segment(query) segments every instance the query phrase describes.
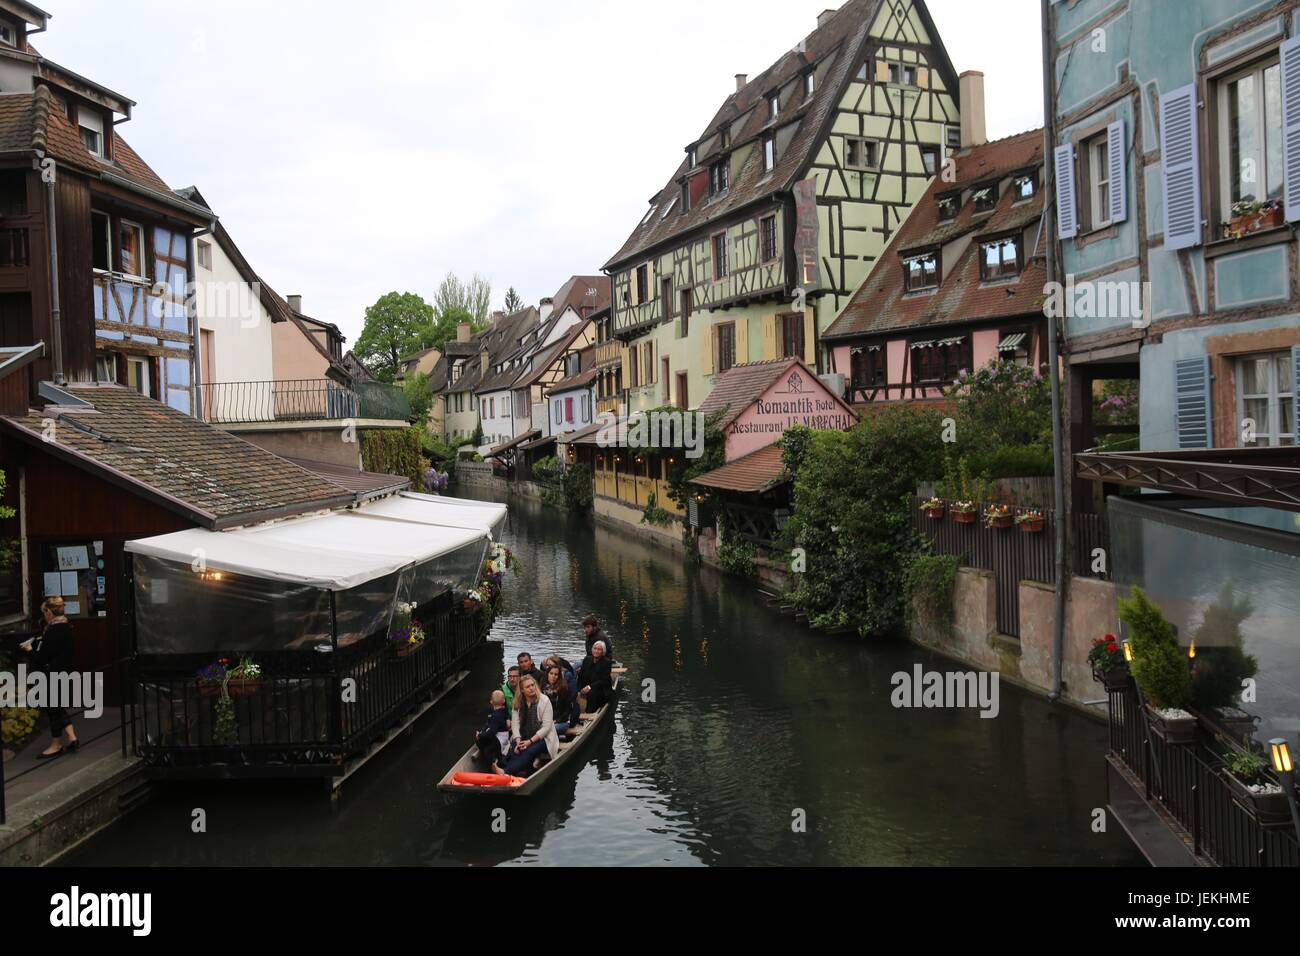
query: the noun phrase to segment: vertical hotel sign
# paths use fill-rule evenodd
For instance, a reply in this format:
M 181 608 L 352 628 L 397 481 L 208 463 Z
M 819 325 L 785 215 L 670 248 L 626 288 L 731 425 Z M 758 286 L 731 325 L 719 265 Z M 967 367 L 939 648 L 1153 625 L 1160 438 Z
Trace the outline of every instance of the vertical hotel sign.
M 806 294 L 821 288 L 818 260 L 819 252 L 819 228 L 817 198 L 817 186 L 815 178 L 809 178 L 795 183 L 793 188 L 796 212 L 795 255 L 799 271 L 799 284 Z

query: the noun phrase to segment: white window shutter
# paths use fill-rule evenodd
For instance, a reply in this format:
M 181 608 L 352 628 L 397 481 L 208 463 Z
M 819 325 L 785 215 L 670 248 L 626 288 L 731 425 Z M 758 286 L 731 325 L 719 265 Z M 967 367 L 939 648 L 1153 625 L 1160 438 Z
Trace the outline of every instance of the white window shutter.
M 1210 393 L 1210 371 L 1208 358 L 1196 358 L 1175 362 L 1175 406 L 1176 412 L 1175 427 L 1179 449 L 1200 449 L 1213 447 Z
M 1073 145 L 1068 144 L 1057 147 L 1054 152 L 1057 216 L 1057 231 L 1058 239 L 1072 239 L 1078 234 L 1077 195 Z
M 1109 193 L 1109 219 L 1113 225 L 1126 221 L 1128 208 L 1127 198 L 1127 147 L 1125 121 L 1121 119 L 1108 125 L 1107 133 L 1107 150 Z
M 1285 217 L 1288 222 L 1300 221 L 1300 35 L 1288 39 L 1281 46 L 1280 62 L 1282 93 L 1283 135 L 1282 133 L 1285 178 L 1284 195 Z
M 1195 84 L 1190 84 L 1160 96 L 1161 152 L 1164 186 L 1164 245 L 1171 249 L 1187 248 L 1200 244 L 1202 235 L 1198 131 L 1198 98 Z

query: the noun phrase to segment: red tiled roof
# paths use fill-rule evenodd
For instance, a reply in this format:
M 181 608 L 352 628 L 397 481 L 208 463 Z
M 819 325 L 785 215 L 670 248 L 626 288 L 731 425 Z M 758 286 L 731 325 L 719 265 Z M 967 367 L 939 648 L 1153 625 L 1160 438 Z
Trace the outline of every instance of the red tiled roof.
M 733 174 L 728 192 L 714 201 L 703 197 L 684 215 L 680 209 L 681 183 L 692 170 L 685 157 L 666 186 L 654 198 L 655 211 L 640 222 L 619 251 L 603 266 L 608 271 L 640 254 L 716 220 L 765 197 L 787 189 L 802 176 L 813 158 L 826 122 L 839 103 L 844 85 L 855 68 L 882 0 L 849 0 L 799 45 L 727 98 L 698 140 L 698 165 L 693 174 L 708 176 L 708 166 L 720 151 L 718 129 L 729 122 L 733 155 L 752 145 L 748 160 Z M 939 60 L 934 66 L 941 71 L 954 99 L 958 96 L 958 80 L 922 0 L 915 0 L 914 5 L 926 25 Z M 775 170 L 765 171 L 761 138 L 775 130 L 779 154 Z M 818 64 L 818 83 L 812 99 L 806 101 L 802 83 L 795 82 L 814 64 Z M 766 106 L 768 95 L 781 90 L 780 112 L 776 124 L 770 124 Z M 664 208 L 675 201 L 677 205 L 665 217 Z
M 916 328 L 1041 313 L 1039 301 L 1046 273 L 1037 249 L 1021 249 L 1026 264 L 1018 279 L 985 283 L 980 280 L 980 239 L 1026 229 L 1041 220 L 1043 204 L 1043 131 L 1033 130 L 978 147 L 956 157 L 956 181 L 936 178 L 892 240 L 871 273 L 823 337 L 827 339 L 849 338 L 904 328 Z M 972 236 L 970 244 L 951 269 L 942 269 L 938 290 L 910 293 L 905 290 L 901 254 L 947 244 L 965 236 Z M 976 214 L 968 194 L 971 187 L 999 181 L 1017 172 L 1031 168 L 1040 171 L 1034 198 L 1017 204 L 1012 188 L 1004 183 L 999 201 L 991 213 Z M 955 221 L 939 223 L 938 196 L 962 189 L 966 199 Z
M 209 529 L 228 527 L 277 516 L 330 509 L 354 503 L 351 492 L 257 446 L 127 388 L 105 385 L 68 385 L 65 390 L 74 398 L 90 403 L 90 407 L 67 407 L 0 419 L 4 427 L 51 454 L 63 457 L 77 466 L 129 487 Z M 52 433 L 47 433 L 43 423 L 52 417 L 56 422 Z
M 792 365 L 802 364 L 798 358 L 787 358 L 734 366 L 720 376 L 718 383 L 699 407 L 698 412 L 706 418 L 716 413 L 726 411 L 718 426 L 724 429 L 737 419 L 745 410 L 762 396 Z M 816 378 L 816 374 L 809 370 L 809 378 Z
M 782 449 L 779 443 L 773 443 L 748 454 L 713 471 L 692 479 L 691 483 L 719 490 L 749 493 L 760 493 L 789 480 L 790 476 L 784 465 Z

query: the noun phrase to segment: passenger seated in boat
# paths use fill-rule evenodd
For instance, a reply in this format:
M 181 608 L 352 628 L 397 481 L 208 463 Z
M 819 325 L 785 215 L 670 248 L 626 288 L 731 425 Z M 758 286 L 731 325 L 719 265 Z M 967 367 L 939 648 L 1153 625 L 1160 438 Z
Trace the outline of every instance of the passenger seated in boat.
M 517 657 L 518 670 L 521 678 L 528 676 L 532 676 L 538 683 L 540 687 L 545 684 L 543 672 L 536 667 L 531 656 L 528 652 L 521 652 Z
M 553 655 L 543 661 L 542 671 L 545 675 L 553 665 L 560 667 L 569 691 L 569 709 L 568 714 L 557 712 L 556 715 L 557 720 L 567 719 L 571 727 L 579 720 L 578 696 L 579 687 L 577 673 L 571 664 L 561 657 Z M 547 683 L 543 680 L 543 686 Z
M 562 736 L 571 724 L 570 718 L 573 696 L 560 665 L 552 664 L 544 669 L 546 676 L 542 689 L 543 693 L 551 702 L 554 719 L 556 720 L 555 733 Z
M 514 699 L 519 686 L 520 674 L 520 669 L 517 667 L 512 667 L 508 669 L 506 683 L 502 685 L 501 690 L 506 699 L 507 710 L 512 711 L 514 707 Z
M 550 700 L 542 693 L 537 681 L 531 677 L 523 677 L 520 682 L 520 693 L 516 696 L 512 720 L 512 734 L 508 757 L 500 771 L 508 776 L 527 777 L 544 762 L 556 758 L 559 746 Z
M 579 670 L 580 698 L 587 713 L 593 713 L 607 703 L 612 689 L 612 663 L 606 652 L 606 644 L 602 641 L 596 641 L 592 646 L 590 655 L 585 659 Z
M 499 690 L 493 692 L 490 697 L 491 711 L 487 721 L 481 730 L 476 733 L 475 740 L 479 753 L 479 760 L 485 770 L 491 770 L 509 745 L 510 735 L 510 713 L 507 708 L 506 698 L 503 692 Z
M 612 643 L 600 628 L 599 622 L 595 615 L 589 615 L 583 619 L 583 625 L 585 636 L 585 645 L 587 658 L 591 656 L 594 644 L 599 641 L 604 643 L 606 655 L 612 663 L 613 657 Z

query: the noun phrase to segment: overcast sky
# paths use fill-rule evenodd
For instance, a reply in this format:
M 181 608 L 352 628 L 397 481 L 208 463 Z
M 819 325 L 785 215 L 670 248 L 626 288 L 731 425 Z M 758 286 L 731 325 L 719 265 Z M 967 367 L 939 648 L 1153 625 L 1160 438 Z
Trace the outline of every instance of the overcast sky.
M 391 289 L 431 296 L 443 274 L 479 272 L 491 280 L 497 305 L 512 284 L 529 304 L 554 293 L 572 273 L 596 273 L 621 244 L 730 90 L 736 73 L 759 74 L 810 31 L 829 0 L 507 0 L 468 2 L 389 0 L 359 5 L 328 0 L 40 0 L 53 17 L 48 33 L 33 38 L 41 54 L 138 102 L 122 134 L 170 186 L 197 185 L 262 278 L 282 294 L 302 293 L 306 313 L 337 324 L 355 342 L 366 306 Z M 991 139 L 1042 125 L 1038 0 L 998 0 L 996 17 L 973 0 L 931 0 L 929 6 L 956 69 L 984 71 Z

